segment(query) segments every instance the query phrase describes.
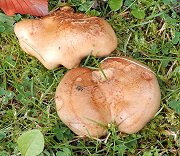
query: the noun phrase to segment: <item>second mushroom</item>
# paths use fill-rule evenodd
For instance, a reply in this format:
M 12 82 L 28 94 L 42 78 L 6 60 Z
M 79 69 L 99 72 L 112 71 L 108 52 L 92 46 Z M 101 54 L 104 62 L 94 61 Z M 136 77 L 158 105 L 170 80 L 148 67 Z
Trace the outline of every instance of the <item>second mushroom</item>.
M 64 7 L 59 10 L 47 16 L 43 17 L 39 19 L 27 19 L 16 23 L 14 31 L 19 40 L 21 48 L 26 52 L 31 55 L 36 57 L 45 67 L 49 69 L 53 69 L 61 65 L 65 66 L 65 67 L 70 69 L 78 66 L 82 58 L 83 58 L 91 54 L 98 57 L 106 56 L 110 54 L 117 46 L 117 39 L 115 33 L 110 25 L 103 19 L 99 17 L 94 17 L 90 16 L 80 13 L 74 13 L 73 9 L 69 7 Z

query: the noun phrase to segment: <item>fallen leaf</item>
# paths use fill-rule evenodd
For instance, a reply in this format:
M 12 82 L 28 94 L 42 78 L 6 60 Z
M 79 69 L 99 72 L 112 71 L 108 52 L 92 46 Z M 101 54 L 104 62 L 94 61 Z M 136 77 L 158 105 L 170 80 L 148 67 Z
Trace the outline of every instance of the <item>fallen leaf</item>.
M 24 14 L 28 14 L 36 16 L 44 16 L 48 14 L 48 0 L 0 0 L 0 9 L 2 9 L 5 13 L 6 14 L 9 16 L 11 16 L 16 13 Z
M 179 100 L 175 101 L 177 100 L 173 100 L 169 102 L 169 106 L 174 109 L 176 113 L 180 114 L 180 101 Z
M 131 12 L 134 17 L 138 19 L 142 19 L 145 18 L 145 11 L 139 8 L 137 8 L 131 11 Z

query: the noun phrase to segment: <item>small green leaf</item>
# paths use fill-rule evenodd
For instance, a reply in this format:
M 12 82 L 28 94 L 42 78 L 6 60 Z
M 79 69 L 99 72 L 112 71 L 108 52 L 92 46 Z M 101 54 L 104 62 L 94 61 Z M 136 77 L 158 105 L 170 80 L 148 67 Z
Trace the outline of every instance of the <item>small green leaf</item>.
M 176 5 L 177 4 L 177 0 L 171 0 L 172 4 Z
M 174 70 L 174 72 L 178 74 L 179 76 L 180 74 L 180 66 L 177 66 Z
M 167 14 L 163 14 L 162 18 L 167 22 L 170 24 L 174 25 L 174 27 L 177 23 L 177 19 L 174 19 Z
M 179 101 L 173 100 L 169 102 L 169 106 L 175 110 L 176 112 L 176 113 L 180 114 L 180 101 L 178 100 Z
M 98 16 L 102 13 L 94 9 L 91 9 L 93 10 L 89 10 L 89 11 L 85 13 L 92 16 Z
M 9 154 L 5 151 L 0 151 L 0 156 L 9 156 Z
M 89 11 L 92 7 L 94 2 L 90 1 L 86 1 L 88 2 L 84 2 L 78 9 L 80 11 L 85 11 L 83 12 Z
M 67 155 L 65 156 L 71 156 L 72 155 L 70 149 L 68 148 L 63 148 L 63 152 Z
M 63 133 L 59 127 L 60 126 L 56 126 L 54 129 L 55 136 L 56 136 L 59 141 L 63 140 L 64 136 Z
M 176 31 L 175 34 L 176 37 L 180 37 L 180 32 Z
M 127 148 L 125 145 L 120 145 L 118 151 L 119 155 L 122 155 L 123 156 Z
M 7 90 L 5 94 L 5 96 L 3 96 L 2 101 L 3 104 L 8 104 L 8 101 L 12 99 L 13 99 L 14 95 L 14 92 Z
M 170 42 L 166 42 L 163 46 L 162 44 L 161 49 L 164 54 L 168 54 L 171 49 L 173 46 L 172 42 L 168 41 Z
M 109 7 L 110 7 L 112 11 L 116 11 L 120 9 L 123 3 L 123 0 L 110 0 L 108 1 Z
M 158 48 L 157 43 L 156 45 L 155 43 L 151 45 L 151 52 L 154 54 L 158 53 Z
M 145 11 L 143 10 L 137 9 L 135 9 L 131 11 L 132 15 L 136 18 L 139 19 L 143 19 L 145 16 Z
M 80 6 L 82 3 L 82 1 L 80 0 L 71 0 L 71 3 L 75 6 Z
M 5 27 L 2 25 L 0 25 L 0 32 L 4 32 L 5 31 Z
M 143 156 L 153 156 L 153 152 L 152 154 L 151 151 L 147 151 L 143 153 Z
M 56 154 L 56 156 L 71 156 L 72 155 L 70 149 L 66 148 L 63 148 L 63 151 L 58 151 Z
M 173 12 L 172 15 L 171 15 L 174 20 L 177 16 L 176 12 Z
M 175 36 L 172 40 L 173 45 L 174 44 L 177 44 L 180 40 L 180 38 L 176 37 Z
M 162 67 L 166 68 L 168 65 L 170 61 L 168 60 L 162 60 L 161 63 Z
M 128 7 L 133 4 L 134 0 L 125 0 L 124 4 L 127 8 Z
M 5 23 L 14 24 L 15 20 L 14 21 L 13 17 L 8 16 L 2 13 L 0 13 L 0 21 Z
M 19 137 L 17 141 L 18 145 L 18 149 L 20 150 L 22 156 L 36 156 L 42 152 L 44 148 L 44 139 L 43 135 L 39 130 L 35 129 L 33 130 L 31 130 L 24 133 Z
M 10 17 L 2 13 L 0 13 L 0 32 L 3 33 L 1 32 L 6 33 L 8 33 L 13 31 L 13 26 L 14 28 L 13 24 L 15 23 L 15 21 L 13 17 Z
M 163 2 L 165 5 L 169 5 L 171 2 L 171 0 L 163 0 Z
M 6 136 L 7 135 L 3 132 L 0 132 L 0 140 L 4 139 Z
M 14 20 L 15 18 L 16 22 L 20 21 L 22 17 L 21 14 L 17 14 L 16 16 L 15 14 Z
M 0 88 L 0 96 L 1 96 L 5 95 L 6 91 L 2 88 Z
M 176 31 L 175 34 L 174 38 L 172 39 L 172 43 L 174 44 L 178 44 L 176 43 L 180 42 L 180 32 Z

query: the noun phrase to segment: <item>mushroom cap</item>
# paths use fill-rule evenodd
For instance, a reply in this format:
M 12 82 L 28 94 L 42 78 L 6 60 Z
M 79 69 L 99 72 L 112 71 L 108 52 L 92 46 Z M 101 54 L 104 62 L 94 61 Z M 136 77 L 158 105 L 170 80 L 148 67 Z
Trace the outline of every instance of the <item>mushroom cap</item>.
M 119 131 L 130 134 L 135 133 L 142 129 L 154 116 L 158 110 L 160 105 L 160 89 L 155 75 L 148 67 L 136 61 L 126 58 L 116 57 L 118 58 L 107 58 L 100 64 L 106 77 L 103 74 L 101 70 L 93 70 L 81 67 L 71 70 L 65 74 L 58 86 L 56 92 L 55 99 L 57 111 L 60 118 L 71 130 L 78 135 L 83 136 L 101 137 L 107 133 L 107 124 L 114 122 L 119 127 Z
M 42 18 L 36 19 L 27 19 L 16 23 L 14 29 L 15 33 L 19 40 L 20 45 L 23 50 L 29 54 L 36 57 L 45 67 L 49 69 L 53 69 L 61 65 L 65 66 L 65 67 L 70 69 L 78 66 L 82 58 L 91 54 L 98 57 L 105 56 L 109 55 L 117 46 L 117 39 L 115 33 L 110 25 L 102 18 L 89 16 L 81 13 L 74 13 L 73 9 L 69 7 L 64 7 L 49 15 Z

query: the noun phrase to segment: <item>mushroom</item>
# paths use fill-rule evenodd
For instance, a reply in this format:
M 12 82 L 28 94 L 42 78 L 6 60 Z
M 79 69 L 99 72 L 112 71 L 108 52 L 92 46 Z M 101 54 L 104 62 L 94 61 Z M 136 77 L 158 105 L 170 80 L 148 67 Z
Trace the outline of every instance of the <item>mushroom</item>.
M 55 98 L 57 112 L 61 120 L 75 133 L 80 136 L 100 137 L 107 134 L 107 125 L 114 122 L 118 127 L 119 131 L 129 134 L 135 133 L 142 129 L 154 116 L 158 110 L 160 105 L 160 89 L 155 74 L 146 66 L 136 61 L 123 57 L 116 57 L 114 58 L 108 58 L 101 62 L 101 66 L 102 70 L 94 70 L 84 67 L 78 67 L 67 72 L 59 84 L 56 91 Z
M 49 69 L 53 69 L 61 65 L 65 66 L 65 67 L 70 69 L 78 66 L 82 58 L 83 58 L 91 54 L 98 57 L 106 56 L 110 54 L 117 46 L 117 39 L 114 31 L 110 25 L 103 19 L 99 17 L 95 17 L 80 13 L 74 13 L 74 10 L 71 8 L 66 6 L 47 16 L 37 19 L 27 19 L 16 23 L 14 29 L 15 33 L 19 40 L 20 45 L 23 50 L 29 54 L 37 58 L 45 67 Z

